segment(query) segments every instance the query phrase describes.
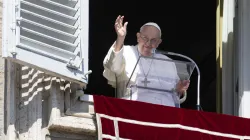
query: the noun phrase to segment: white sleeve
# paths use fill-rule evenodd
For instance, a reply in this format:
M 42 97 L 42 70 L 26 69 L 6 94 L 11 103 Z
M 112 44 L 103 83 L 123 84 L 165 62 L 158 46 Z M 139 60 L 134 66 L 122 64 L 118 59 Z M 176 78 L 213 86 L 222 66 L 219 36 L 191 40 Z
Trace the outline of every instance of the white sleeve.
M 124 46 L 123 46 L 121 50 L 117 52 L 114 51 L 114 47 L 113 47 L 116 42 L 112 45 L 104 59 L 103 63 L 104 69 L 103 75 L 109 82 L 113 87 L 115 83 L 114 83 L 116 80 L 116 75 L 118 76 L 122 74 L 124 70 L 125 66 L 125 61 L 123 56 Z

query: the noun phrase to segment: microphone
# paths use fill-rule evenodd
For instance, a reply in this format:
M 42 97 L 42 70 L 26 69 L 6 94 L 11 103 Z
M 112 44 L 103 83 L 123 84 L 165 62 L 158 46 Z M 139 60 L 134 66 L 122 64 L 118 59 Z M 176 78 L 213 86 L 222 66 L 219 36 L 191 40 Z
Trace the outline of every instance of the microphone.
M 158 54 L 163 54 L 167 55 L 178 56 L 186 59 L 192 62 L 192 64 L 193 62 L 197 71 L 198 76 L 197 85 L 197 106 L 196 106 L 198 111 L 199 109 L 200 111 L 200 71 L 197 65 L 192 59 L 187 56 L 180 54 L 172 52 L 163 51 L 155 50 L 155 53 Z

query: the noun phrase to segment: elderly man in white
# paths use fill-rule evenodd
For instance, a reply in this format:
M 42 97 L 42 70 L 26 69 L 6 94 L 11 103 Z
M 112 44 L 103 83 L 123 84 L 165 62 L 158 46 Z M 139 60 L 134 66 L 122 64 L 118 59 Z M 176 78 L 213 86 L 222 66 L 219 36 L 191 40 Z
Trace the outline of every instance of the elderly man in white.
M 129 45 L 124 45 L 124 41 L 126 36 L 128 22 L 123 23 L 124 16 L 119 15 L 115 22 L 115 30 L 117 34 L 117 38 L 116 40 L 109 50 L 104 60 L 104 69 L 103 76 L 107 79 L 109 84 L 116 88 L 117 88 L 117 92 L 118 98 L 123 98 L 127 96 L 127 89 L 126 85 L 132 73 L 138 59 L 140 55 L 148 57 L 162 58 L 167 59 L 171 59 L 164 55 L 159 54 L 155 54 L 154 51 L 159 45 L 162 42 L 161 37 L 161 30 L 159 26 L 155 23 L 151 22 L 145 24 L 140 28 L 140 32 L 136 33 L 137 39 L 137 45 L 133 46 Z M 153 77 L 160 77 L 167 74 L 168 77 L 172 79 L 179 79 L 176 68 L 174 63 L 165 64 L 161 62 L 153 61 L 155 59 L 145 59 L 141 58 L 139 65 L 135 71 L 136 75 L 132 75 L 131 82 L 138 84 L 147 82 L 152 85 L 150 87 L 159 88 L 166 87 L 170 88 L 174 88 L 176 93 L 181 96 L 185 93 L 189 86 L 189 80 L 173 82 L 171 85 L 163 79 L 157 78 L 151 78 L 152 84 L 148 81 L 144 81 Z M 175 99 L 171 95 L 164 92 L 154 91 L 150 90 L 140 89 L 133 93 L 132 100 L 168 106 L 175 106 Z M 152 81 L 156 81 L 156 84 Z

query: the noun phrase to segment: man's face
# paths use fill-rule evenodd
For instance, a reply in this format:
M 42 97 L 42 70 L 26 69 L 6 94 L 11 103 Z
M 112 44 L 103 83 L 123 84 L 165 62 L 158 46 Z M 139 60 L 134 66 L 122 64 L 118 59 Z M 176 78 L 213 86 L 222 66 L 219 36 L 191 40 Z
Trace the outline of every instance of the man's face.
M 152 26 L 144 26 L 142 31 L 139 33 L 137 33 L 137 40 L 139 49 L 139 53 L 140 51 L 141 55 L 146 56 L 151 56 L 152 54 L 152 50 L 153 48 L 157 48 L 160 43 L 161 43 L 160 32 L 156 27 Z

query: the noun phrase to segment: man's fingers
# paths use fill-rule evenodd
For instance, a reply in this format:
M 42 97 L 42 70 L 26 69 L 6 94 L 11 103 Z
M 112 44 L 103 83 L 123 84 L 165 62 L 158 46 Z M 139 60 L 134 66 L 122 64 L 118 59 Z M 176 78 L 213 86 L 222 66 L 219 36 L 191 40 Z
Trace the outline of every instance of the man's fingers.
M 116 19 L 115 23 L 119 23 L 120 15 L 116 18 Z
M 115 27 L 116 33 L 118 31 L 120 27 L 119 26 L 117 22 L 115 25 Z
M 189 86 L 190 82 L 189 80 L 185 80 L 180 83 L 184 86 Z
M 182 83 L 190 83 L 190 80 L 183 80 Z
M 125 22 L 123 26 L 123 24 L 124 16 L 119 15 L 116 19 L 115 23 L 114 27 L 115 26 L 116 31 L 117 31 L 123 28 L 126 32 L 127 29 L 127 26 L 128 22 Z
M 122 27 L 123 26 L 123 22 L 124 16 L 121 16 L 120 21 L 120 26 Z
M 127 30 L 127 26 L 128 22 L 125 22 L 124 26 L 125 32 Z
M 115 27 L 119 27 L 119 23 L 117 21 L 115 24 Z
M 191 80 L 186 80 L 186 84 L 187 82 L 189 85 L 190 81 Z
M 183 84 L 185 87 L 190 85 L 190 83 L 185 83 Z
M 189 84 L 188 84 L 183 87 L 186 91 L 189 87 Z
M 120 28 L 121 27 L 120 23 L 121 19 L 121 16 L 119 15 L 116 20 L 115 24 L 116 28 Z
M 183 89 L 184 91 L 188 89 L 190 84 L 190 81 L 189 80 L 185 80 L 183 81 L 182 81 L 180 85 L 182 91 Z
M 121 19 L 122 16 L 119 16 L 118 23 L 121 28 L 122 25 L 121 21 L 122 17 Z

